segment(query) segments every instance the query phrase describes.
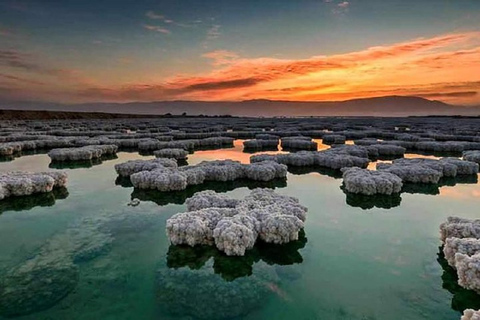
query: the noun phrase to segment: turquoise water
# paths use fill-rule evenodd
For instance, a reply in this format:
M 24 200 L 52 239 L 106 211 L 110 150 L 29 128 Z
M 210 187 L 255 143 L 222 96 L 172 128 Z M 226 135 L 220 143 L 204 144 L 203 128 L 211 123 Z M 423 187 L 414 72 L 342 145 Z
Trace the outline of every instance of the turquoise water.
M 171 194 L 139 192 L 120 184 L 113 168 L 114 164 L 137 158 L 151 158 L 132 153 L 120 152 L 117 158 L 87 168 L 67 169 L 69 175 L 68 194 L 65 190 L 49 196 L 9 201 L 0 204 L 0 272 L 3 276 L 10 268 L 20 268 L 30 261 L 46 261 L 53 257 L 73 270 L 63 299 L 50 299 L 48 295 L 40 295 L 30 314 L 17 317 L 23 319 L 361 319 L 460 319 L 460 311 L 467 307 L 480 307 L 480 297 L 455 285 L 451 270 L 444 271 L 438 257 L 439 250 L 438 227 L 450 214 L 479 219 L 479 184 L 452 182 L 432 192 L 437 194 L 402 193 L 399 199 L 348 199 L 340 188 L 341 180 L 331 176 L 329 172 L 289 173 L 286 183 L 276 182 L 265 185 L 276 188 L 277 192 L 297 197 L 309 210 L 304 234 L 299 241 L 285 246 L 260 245 L 243 257 L 227 257 L 210 247 L 190 248 L 170 246 L 165 233 L 165 221 L 173 214 L 187 210 L 183 202 L 193 191 Z M 39 154 L 17 158 L 13 161 L 0 163 L 0 171 L 15 170 L 46 171 L 50 162 L 47 155 Z M 191 165 L 205 160 L 229 158 L 247 162 L 250 155 L 242 152 L 238 141 L 235 148 L 196 152 L 188 158 Z M 238 182 L 225 184 L 209 184 L 208 187 L 236 197 L 244 197 L 255 184 Z M 133 196 L 141 199 L 140 206 L 132 207 L 127 205 Z M 52 283 L 52 292 L 56 292 L 57 283 Z

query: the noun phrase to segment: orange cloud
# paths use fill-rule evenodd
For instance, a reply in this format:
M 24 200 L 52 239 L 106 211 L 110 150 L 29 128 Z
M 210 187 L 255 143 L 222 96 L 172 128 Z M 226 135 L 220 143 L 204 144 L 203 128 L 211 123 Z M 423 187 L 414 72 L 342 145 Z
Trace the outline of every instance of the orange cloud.
M 184 99 L 195 100 L 231 100 L 254 99 L 302 100 L 339 100 L 388 95 L 416 95 L 454 103 L 473 104 L 480 104 L 480 73 L 471 71 L 480 69 L 480 32 L 466 32 L 419 39 L 385 46 L 378 46 L 355 52 L 326 56 L 319 55 L 304 59 L 281 59 L 268 57 L 252 58 L 243 58 L 233 51 L 219 50 L 205 53 L 201 56 L 211 60 L 212 71 L 197 75 L 176 75 L 157 82 L 127 84 L 113 87 L 99 85 L 89 87 L 80 82 L 68 92 L 73 101 L 139 101 Z M 32 62 L 29 56 L 15 51 L 0 52 L 0 64 L 25 70 L 29 69 L 42 68 Z M 144 28 L 164 33 L 151 25 Z M 57 73 L 63 69 L 55 69 Z

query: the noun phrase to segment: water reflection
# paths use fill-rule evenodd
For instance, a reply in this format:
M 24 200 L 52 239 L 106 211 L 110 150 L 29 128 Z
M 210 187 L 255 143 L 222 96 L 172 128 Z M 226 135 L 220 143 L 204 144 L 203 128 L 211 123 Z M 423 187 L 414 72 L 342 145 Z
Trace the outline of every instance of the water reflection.
M 442 287 L 454 295 L 453 296 L 451 306 L 452 309 L 463 313 L 464 310 L 469 308 L 477 310 L 480 309 L 480 295 L 473 291 L 462 288 L 458 283 L 458 278 L 456 270 L 450 266 L 444 256 L 443 247 L 439 247 L 437 258 L 438 263 L 439 263 L 443 270 L 443 273 L 441 277 L 443 282 Z
M 10 197 L 0 201 L 0 214 L 7 211 L 20 211 L 29 210 L 35 207 L 47 207 L 55 205 L 56 200 L 66 199 L 69 194 L 67 188 L 61 187 L 63 188 L 54 188 L 51 192 L 45 193 L 41 193 L 33 194 L 28 196 Z
M 213 268 L 215 273 L 220 275 L 225 281 L 232 281 L 241 277 L 251 276 L 253 273 L 253 265 L 259 261 L 263 261 L 269 265 L 289 265 L 303 263 L 303 258 L 299 250 L 305 247 L 307 240 L 304 230 L 299 231 L 299 239 L 282 245 L 266 243 L 258 240 L 253 249 L 247 250 L 244 256 L 228 256 L 218 250 L 213 246 L 194 246 L 196 247 L 170 245 L 167 255 L 167 267 L 176 269 L 183 267 L 188 267 L 193 270 L 197 270 L 203 267 L 208 260 L 213 259 Z
M 207 190 L 212 190 L 216 192 L 226 192 L 234 190 L 238 188 L 246 188 L 250 189 L 261 188 L 268 188 L 272 189 L 279 188 L 283 188 L 287 186 L 287 179 L 277 179 L 265 182 L 248 180 L 249 179 L 241 179 L 239 180 L 220 182 L 209 181 L 199 185 L 188 186 L 185 190 L 178 191 L 162 192 L 155 190 L 134 189 L 131 195 L 132 200 L 136 198 L 142 201 L 151 201 L 159 205 L 178 204 L 184 204 L 186 200 L 191 197 L 197 192 Z M 128 177 L 117 177 L 115 184 L 124 187 L 133 187 Z

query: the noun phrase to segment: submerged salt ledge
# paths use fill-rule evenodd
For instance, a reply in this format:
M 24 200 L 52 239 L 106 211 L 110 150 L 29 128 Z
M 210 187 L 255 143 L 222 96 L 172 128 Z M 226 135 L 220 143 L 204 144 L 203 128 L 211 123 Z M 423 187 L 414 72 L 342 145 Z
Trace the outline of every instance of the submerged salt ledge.
M 119 148 L 115 145 L 89 145 L 84 147 L 76 148 L 72 148 L 54 149 L 49 152 L 48 155 L 53 161 L 76 161 L 97 159 L 103 156 L 115 154 Z
M 210 245 L 215 244 L 218 249 L 229 255 L 243 256 L 246 250 L 253 248 L 257 238 L 269 243 L 283 244 L 298 239 L 298 232 L 303 228 L 306 217 L 307 208 L 299 204 L 296 198 L 280 195 L 271 190 L 265 189 L 255 189 L 244 200 L 236 200 L 224 195 L 219 195 L 212 191 L 206 191 L 197 193 L 186 202 L 190 211 L 176 214 L 167 220 L 166 228 L 167 236 L 174 245 L 186 244 L 191 246 L 200 245 Z
M 8 172 L 0 174 L 0 200 L 12 196 L 21 196 L 30 195 L 36 193 L 42 193 L 51 192 L 54 187 L 64 187 L 67 182 L 67 173 L 60 171 L 52 171 L 50 172 L 31 173 L 29 172 Z
M 396 175 L 388 172 L 376 171 L 357 168 L 343 168 L 343 183 L 346 191 L 357 194 L 371 195 L 378 194 L 384 194 L 389 195 L 400 192 L 403 185 L 402 183 L 402 179 Z
M 161 191 L 175 191 L 184 190 L 187 186 L 201 184 L 205 181 L 231 181 L 239 179 L 247 179 L 257 181 L 269 181 L 280 178 L 285 178 L 287 174 L 287 166 L 269 161 L 250 164 L 243 164 L 239 162 L 230 160 L 201 162 L 200 164 L 192 166 L 179 167 L 166 159 L 155 159 L 153 160 L 141 160 L 131 161 L 121 164 L 117 164 L 115 168 L 118 174 L 122 176 L 129 176 L 134 187 L 141 189 L 155 189 Z

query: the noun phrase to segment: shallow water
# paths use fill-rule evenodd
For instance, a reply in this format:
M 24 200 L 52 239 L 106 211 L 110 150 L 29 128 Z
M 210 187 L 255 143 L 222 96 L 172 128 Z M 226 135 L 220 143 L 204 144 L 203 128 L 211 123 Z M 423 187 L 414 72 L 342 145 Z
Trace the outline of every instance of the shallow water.
M 287 246 L 258 246 L 243 258 L 226 257 L 214 249 L 205 247 L 195 249 L 170 246 L 165 234 L 165 222 L 171 215 L 187 210 L 182 202 L 196 190 L 166 194 L 139 192 L 115 183 L 117 177 L 112 165 L 136 158 L 151 158 L 132 153 L 120 152 L 117 158 L 87 168 L 67 169 L 69 176 L 68 192 L 43 197 L 9 201 L 0 204 L 0 273 L 25 265 L 27 260 L 44 260 L 53 255 L 78 269 L 78 284 L 66 297 L 37 309 L 46 309 L 18 318 L 30 319 L 276 319 L 459 319 L 461 310 L 467 307 L 479 307 L 479 297 L 457 287 L 437 259 L 439 250 L 438 227 L 450 214 L 470 218 L 480 218 L 478 211 L 480 192 L 479 184 L 453 182 L 434 190 L 416 190 L 424 193 L 403 193 L 396 199 L 347 197 L 340 188 L 342 179 L 333 178 L 329 172 L 289 173 L 286 183 L 278 182 L 265 184 L 281 193 L 296 197 L 309 208 L 304 238 Z M 241 151 L 241 141 L 236 141 L 235 148 L 207 151 L 198 151 L 188 157 L 190 165 L 204 160 L 233 159 L 248 162 L 250 155 Z M 39 154 L 17 158 L 10 162 L 0 163 L 0 171 L 14 170 L 47 171 L 50 162 L 47 155 Z M 244 197 L 256 184 L 238 182 L 223 184 L 210 184 L 205 186 L 237 197 Z M 126 204 L 134 197 L 142 199 L 140 205 L 134 208 Z M 85 243 L 99 245 L 90 251 L 81 246 Z

